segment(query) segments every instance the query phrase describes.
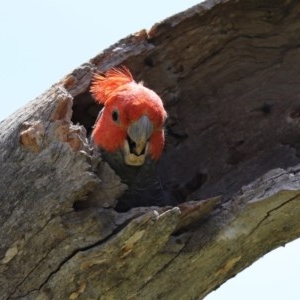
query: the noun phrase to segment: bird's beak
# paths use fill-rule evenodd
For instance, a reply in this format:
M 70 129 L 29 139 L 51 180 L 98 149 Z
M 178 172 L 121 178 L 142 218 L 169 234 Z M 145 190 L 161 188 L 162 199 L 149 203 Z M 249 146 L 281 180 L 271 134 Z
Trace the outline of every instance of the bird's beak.
M 149 139 L 153 131 L 153 125 L 148 116 L 142 116 L 140 119 L 130 125 L 127 131 L 127 138 L 124 143 L 124 160 L 127 165 L 135 166 L 139 166 L 144 164 L 146 157 L 148 153 L 149 143 Z

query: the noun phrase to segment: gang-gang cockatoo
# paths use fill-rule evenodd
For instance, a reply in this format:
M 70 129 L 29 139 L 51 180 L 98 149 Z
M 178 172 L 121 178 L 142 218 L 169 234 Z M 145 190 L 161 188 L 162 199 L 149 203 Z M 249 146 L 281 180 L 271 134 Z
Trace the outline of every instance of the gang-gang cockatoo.
M 160 97 L 153 91 L 146 87 L 141 83 L 135 82 L 131 73 L 127 67 L 123 66 L 118 68 L 111 68 L 103 74 L 95 74 L 93 78 L 90 90 L 93 97 L 98 103 L 103 105 L 95 124 L 92 134 L 92 139 L 95 146 L 99 148 L 104 158 L 121 178 L 124 183 L 128 186 L 127 190 L 119 200 L 117 207 L 121 210 L 126 210 L 135 206 L 165 205 L 169 202 L 167 194 L 163 190 L 161 181 L 158 177 L 156 170 L 156 162 L 161 157 L 165 141 L 164 125 L 167 115 Z

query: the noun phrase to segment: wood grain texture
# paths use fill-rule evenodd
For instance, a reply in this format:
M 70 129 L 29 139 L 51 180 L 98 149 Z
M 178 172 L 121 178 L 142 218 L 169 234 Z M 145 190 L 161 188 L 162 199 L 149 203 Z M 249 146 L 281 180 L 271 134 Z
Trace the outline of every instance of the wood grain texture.
M 69 74 L 39 97 L 0 123 L 0 202 L 0 299 L 200 299 L 269 251 L 299 237 L 300 191 L 299 127 L 300 63 L 300 5 L 298 1 L 260 0 L 210 0 L 154 25 L 149 31 L 144 30 L 120 41 Z M 168 112 L 166 149 L 157 167 L 166 188 L 179 201 L 177 207 L 134 207 L 125 213 L 114 210 L 118 198 L 126 188 L 119 178 L 89 143 L 88 138 L 100 107 L 95 104 L 88 91 L 93 72 L 106 70 L 120 64 L 128 65 L 137 80 L 141 80 L 161 96 Z

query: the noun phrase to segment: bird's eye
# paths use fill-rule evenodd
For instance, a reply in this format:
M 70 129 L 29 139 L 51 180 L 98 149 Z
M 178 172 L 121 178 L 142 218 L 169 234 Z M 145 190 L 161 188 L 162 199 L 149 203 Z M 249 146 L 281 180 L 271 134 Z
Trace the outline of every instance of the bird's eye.
M 117 122 L 119 119 L 119 114 L 117 110 L 113 110 L 112 115 L 112 117 L 113 121 Z

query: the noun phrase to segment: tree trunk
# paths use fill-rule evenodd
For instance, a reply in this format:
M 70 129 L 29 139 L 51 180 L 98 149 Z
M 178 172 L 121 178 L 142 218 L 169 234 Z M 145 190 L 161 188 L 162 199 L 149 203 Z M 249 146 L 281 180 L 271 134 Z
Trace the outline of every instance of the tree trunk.
M 0 222 L 0 299 L 200 299 L 269 251 L 300 236 L 300 155 L 299 123 L 300 67 L 300 2 L 295 0 L 230 0 L 216 1 L 210 0 L 153 26 L 149 32 L 143 31 L 122 40 L 75 70 L 39 97 L 0 123 L 0 197 L 1 201 Z M 166 150 L 157 167 L 166 187 L 180 203 L 177 207 L 135 207 L 125 213 L 114 210 L 118 198 L 126 188 L 119 178 L 92 148 L 87 139 L 100 108 L 94 103 L 88 90 L 92 73 L 97 70 L 103 71 L 119 64 L 127 65 L 137 80 L 142 80 L 163 98 L 168 113 Z

